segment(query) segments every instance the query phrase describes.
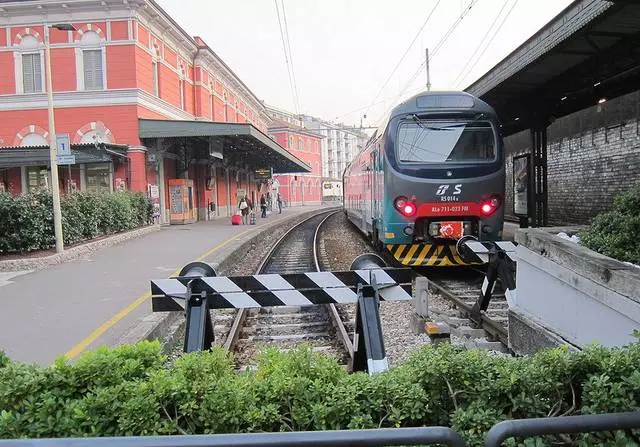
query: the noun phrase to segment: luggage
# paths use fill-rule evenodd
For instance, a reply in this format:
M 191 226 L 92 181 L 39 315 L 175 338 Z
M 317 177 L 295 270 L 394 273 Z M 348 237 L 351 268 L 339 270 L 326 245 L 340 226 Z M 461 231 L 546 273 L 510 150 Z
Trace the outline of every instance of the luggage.
M 231 221 L 232 225 L 241 225 L 242 223 L 242 216 L 239 214 L 235 214 L 231 217 Z

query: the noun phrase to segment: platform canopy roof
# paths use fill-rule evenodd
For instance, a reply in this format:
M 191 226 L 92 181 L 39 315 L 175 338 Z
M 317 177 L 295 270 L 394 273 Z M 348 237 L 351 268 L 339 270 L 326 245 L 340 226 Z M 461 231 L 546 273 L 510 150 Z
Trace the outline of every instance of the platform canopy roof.
M 640 0 L 577 0 L 572 3 L 535 34 L 465 90 L 482 99 L 494 107 L 503 123 L 505 136 L 595 105 L 598 101 L 610 99 L 639 89 L 640 83 Z
M 273 173 L 311 172 L 311 167 L 290 153 L 266 135 L 249 123 L 217 123 L 206 121 L 187 121 L 139 119 L 139 135 L 141 139 L 180 138 L 210 139 L 213 147 L 218 148 L 222 150 L 223 159 L 248 165 L 254 168 L 273 168 Z
M 24 166 L 50 166 L 50 150 L 48 146 L 27 146 L 25 147 L 16 146 L 12 147 L 0 147 L 0 168 L 8 168 Z M 71 154 L 75 156 L 76 164 L 89 164 L 110 162 L 113 160 L 112 155 L 127 158 L 126 152 L 127 146 L 108 144 L 100 144 L 97 146 L 91 143 L 85 144 L 71 144 Z

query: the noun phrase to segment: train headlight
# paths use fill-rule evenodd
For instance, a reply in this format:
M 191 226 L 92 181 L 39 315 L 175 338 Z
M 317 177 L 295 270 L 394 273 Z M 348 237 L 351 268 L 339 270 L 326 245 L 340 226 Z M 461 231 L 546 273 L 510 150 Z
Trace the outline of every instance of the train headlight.
M 417 211 L 417 208 L 414 202 L 409 201 L 406 197 L 400 196 L 395 199 L 394 204 L 395 208 L 403 215 L 406 217 L 411 217 L 415 215 Z
M 497 209 L 498 209 L 501 204 L 501 199 L 499 195 L 493 194 L 487 198 L 482 200 L 481 205 L 481 211 L 483 215 L 488 216 L 492 214 Z

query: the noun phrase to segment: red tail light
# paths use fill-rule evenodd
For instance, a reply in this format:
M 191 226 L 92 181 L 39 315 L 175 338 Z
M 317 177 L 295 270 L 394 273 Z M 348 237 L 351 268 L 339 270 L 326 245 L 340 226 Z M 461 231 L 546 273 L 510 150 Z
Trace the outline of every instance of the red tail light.
M 501 199 L 499 195 L 494 194 L 482 200 L 481 205 L 481 211 L 483 215 L 488 216 L 492 214 L 497 209 L 498 209 L 501 204 Z
M 415 215 L 417 211 L 416 203 L 409 201 L 406 197 L 400 196 L 395 199 L 394 204 L 395 208 L 403 215 L 406 217 L 411 217 Z

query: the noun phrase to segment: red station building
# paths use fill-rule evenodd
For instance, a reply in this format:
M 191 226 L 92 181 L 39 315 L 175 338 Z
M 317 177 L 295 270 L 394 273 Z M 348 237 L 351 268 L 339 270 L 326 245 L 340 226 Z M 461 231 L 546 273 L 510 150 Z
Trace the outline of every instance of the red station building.
M 311 167 L 311 172 L 302 174 L 298 173 L 281 174 L 274 176 L 274 182 L 277 186 L 277 190 L 285 202 L 290 206 L 320 204 L 322 200 L 322 170 L 321 147 L 320 143 L 323 136 L 315 133 L 298 125 L 279 119 L 274 119 L 268 131 L 272 138 L 281 146 L 285 148 L 292 154 L 303 161 Z
M 45 66 L 45 37 L 50 38 L 56 134 L 68 134 L 77 164 L 59 167 L 60 188 L 64 191 L 110 191 L 123 188 L 148 193 L 160 208 L 163 221 L 180 223 L 228 215 L 236 210 L 239 195 L 246 194 L 255 201 L 259 193 L 267 190 L 268 180 L 256 173 L 316 172 L 317 166 L 302 161 L 266 135 L 270 120 L 264 105 L 202 39 L 191 36 L 152 0 L 82 0 L 0 1 L 0 188 L 16 194 L 50 185 L 49 144 Z M 76 31 L 60 31 L 49 26 L 62 23 L 72 24 Z

